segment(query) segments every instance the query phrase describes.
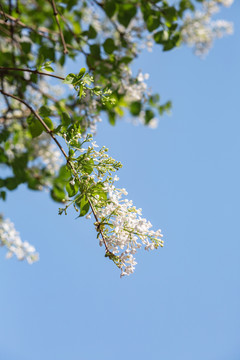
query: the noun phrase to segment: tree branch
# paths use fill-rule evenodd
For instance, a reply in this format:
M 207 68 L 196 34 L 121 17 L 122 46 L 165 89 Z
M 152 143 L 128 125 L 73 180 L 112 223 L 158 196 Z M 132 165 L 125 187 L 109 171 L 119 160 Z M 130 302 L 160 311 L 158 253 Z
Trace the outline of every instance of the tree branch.
M 5 92 L 4 90 L 0 89 L 0 93 L 1 93 L 5 96 L 10 97 L 25 105 L 31 112 L 39 121 L 42 125 L 46 131 L 52 138 L 55 142 L 66 159 L 69 165 L 75 170 L 70 162 L 66 153 L 61 145 L 52 132 L 44 121 L 34 109 L 27 103 L 23 100 L 11 94 Z
M 33 70 L 24 68 L 5 67 L 1 67 L 0 65 L 0 71 L 18 71 L 34 73 L 36 74 L 43 75 L 55 78 L 62 80 L 65 80 L 65 78 L 55 75 L 43 72 L 37 70 Z
M 15 24 L 27 29 L 28 29 L 45 38 L 51 41 L 55 41 L 48 35 L 45 33 L 53 35 L 58 35 L 58 32 L 53 31 L 48 29 L 44 27 L 35 28 L 29 25 L 27 25 L 21 21 L 17 18 L 15 18 L 12 16 L 8 14 L 7 14 L 0 10 L 0 14 L 4 15 L 5 13 L 6 18 L 12 20 Z M 70 44 L 66 44 L 66 47 L 72 49 L 79 51 L 80 49 L 75 48 L 75 47 Z M 0 23 L 10 26 L 12 25 L 5 22 L 7 21 L 4 21 L 0 20 Z
M 0 93 L 7 97 L 10 97 L 25 105 L 31 112 L 39 121 L 47 132 L 55 142 L 58 147 L 64 156 L 68 164 L 71 168 L 77 179 L 78 177 L 77 173 L 73 165 L 69 159 L 69 158 L 61 145 L 47 125 L 44 121 L 39 115 L 28 103 L 21 99 L 11 94 L 5 92 L 4 90 L 0 89 Z M 99 231 L 102 237 L 105 246 L 106 252 L 107 253 L 112 254 L 107 245 L 105 237 L 101 228 L 99 226 Z M 97 223 L 100 224 L 100 223 L 94 208 L 90 199 L 88 197 L 88 201 L 94 216 Z
M 56 21 L 59 31 L 59 32 L 63 46 L 64 50 L 64 54 L 68 54 L 68 51 L 65 41 L 62 30 L 60 24 L 58 16 L 59 15 L 57 9 L 56 5 L 54 0 L 51 0 L 51 4 L 53 9 L 53 11 Z

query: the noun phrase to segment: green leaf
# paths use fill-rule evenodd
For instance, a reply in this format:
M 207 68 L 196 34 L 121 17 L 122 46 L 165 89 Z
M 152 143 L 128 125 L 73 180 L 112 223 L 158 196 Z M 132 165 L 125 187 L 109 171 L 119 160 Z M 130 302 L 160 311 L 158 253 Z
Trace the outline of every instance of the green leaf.
M 90 46 L 90 51 L 92 56 L 98 59 L 100 59 L 100 46 L 98 44 L 94 44 Z
M 121 58 L 120 61 L 122 63 L 129 64 L 133 59 L 134 58 L 127 56 L 125 56 Z
M 141 102 L 135 102 L 131 103 L 130 107 L 130 111 L 133 116 L 138 116 L 141 110 Z
M 54 69 L 52 67 L 48 66 L 43 68 L 45 69 L 43 70 L 50 72 L 54 72 Z
M 6 178 L 5 181 L 5 185 L 8 190 L 12 190 L 16 189 L 19 184 L 19 183 L 16 177 L 8 177 L 10 178 Z
M 67 165 L 63 165 L 62 167 L 61 165 L 61 169 L 60 167 L 58 178 L 62 180 L 68 182 L 66 181 L 70 180 L 71 172 L 68 167 Z
M 112 111 L 111 110 L 108 114 L 109 122 L 113 127 L 116 123 L 116 113 Z
M 177 20 L 178 16 L 177 11 L 173 6 L 171 7 L 166 7 L 163 12 L 163 16 L 170 22 L 168 23 L 171 23 Z
M 103 44 L 103 47 L 106 53 L 111 54 L 116 48 L 114 42 L 112 38 L 108 38 L 108 40 L 107 38 Z
M 169 36 L 168 32 L 165 29 L 164 31 L 162 30 L 154 34 L 154 39 L 156 43 L 161 44 L 165 43 L 168 40 Z
M 160 100 L 160 98 L 159 94 L 154 94 L 150 96 L 149 99 L 149 104 L 152 106 L 156 106 L 156 104 L 158 104 Z
M 50 130 L 53 130 L 54 128 L 53 122 L 52 122 L 50 118 L 46 117 L 44 117 L 43 120 Z M 46 132 L 47 132 L 45 128 L 42 129 Z
M 100 199 L 105 200 L 107 200 L 107 192 L 103 190 L 104 186 L 102 183 L 98 183 L 92 187 L 91 190 L 91 194 L 94 196 L 98 195 Z
M 63 83 L 70 84 L 74 83 L 76 80 L 76 75 L 72 73 L 68 74 L 64 81 L 63 82 Z
M 61 117 L 61 121 L 64 126 L 69 126 L 71 122 L 71 120 L 70 115 L 66 112 L 62 112 Z
M 136 14 L 137 10 L 137 6 L 134 5 L 129 3 L 127 4 L 128 3 L 119 5 L 119 9 L 118 16 L 117 16 L 120 23 L 126 28 L 127 28 L 129 24 L 132 19 Z
M 39 137 L 37 136 L 41 135 L 44 129 L 40 122 L 32 115 L 30 115 L 27 119 L 27 121 L 32 138 Z
M 6 198 L 6 192 L 5 191 L 1 191 L 0 194 L 0 198 L 2 198 L 5 202 Z
M 91 24 L 89 27 L 88 34 L 88 38 L 91 39 L 95 39 L 97 35 L 97 33 L 95 29 Z
M 160 115 L 163 115 L 164 112 L 167 111 L 165 112 L 170 113 L 171 107 L 172 109 L 172 105 L 171 101 L 166 102 L 164 105 L 159 106 L 158 109 Z
M 85 216 L 88 212 L 90 207 L 89 202 L 86 195 L 84 195 L 79 199 L 81 200 L 77 202 L 77 205 L 80 209 L 80 213 L 79 217 Z
M 168 41 L 164 44 L 163 51 L 168 51 L 179 45 L 181 41 L 181 38 L 179 33 L 176 33 L 172 38 L 172 39 Z
M 84 172 L 90 175 L 93 171 L 94 166 L 94 162 L 93 159 L 88 160 L 90 161 L 85 162 L 82 164 L 82 168 L 83 172 Z
M 83 86 L 82 83 L 79 87 L 78 95 L 80 99 L 81 99 L 83 92 L 84 88 L 83 90 Z
M 66 184 L 66 190 L 70 198 L 71 197 L 72 197 L 77 194 L 78 190 L 78 185 L 75 183 L 73 186 L 70 182 Z
M 48 107 L 44 105 L 40 107 L 39 111 L 38 111 L 40 116 L 43 117 L 47 116 L 45 117 L 47 117 L 51 115 L 51 109 Z
M 79 79 L 81 79 L 86 71 L 86 68 L 81 68 L 77 77 Z
M 51 195 L 52 199 L 58 202 L 63 202 L 63 201 L 66 197 L 66 195 L 62 187 L 57 184 L 56 183 L 51 191 Z
M 147 20 L 146 26 L 147 24 L 147 29 L 151 32 L 156 29 L 160 26 L 160 17 L 158 16 L 149 16 Z
M 20 43 L 23 51 L 27 54 L 30 52 L 31 48 L 31 43 L 29 42 L 22 42 Z
M 152 110 L 148 109 L 145 111 L 145 123 L 148 124 L 150 122 L 153 117 L 154 119 L 154 114 Z
M 115 0 L 111 1 L 111 0 L 107 1 L 106 1 L 104 5 L 104 9 L 109 18 L 111 18 L 114 14 L 116 10 L 116 4 Z

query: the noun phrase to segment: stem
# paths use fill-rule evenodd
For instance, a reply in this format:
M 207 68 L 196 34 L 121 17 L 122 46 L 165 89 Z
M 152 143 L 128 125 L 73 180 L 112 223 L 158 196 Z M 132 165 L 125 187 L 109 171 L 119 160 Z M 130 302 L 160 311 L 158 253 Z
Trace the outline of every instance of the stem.
M 63 46 L 64 50 L 64 54 L 68 54 L 68 51 L 65 41 L 62 30 L 60 24 L 58 16 L 59 14 L 54 0 L 51 0 L 51 4 L 53 9 L 53 11 L 56 21 L 59 31 L 59 32 Z
M 18 25 L 24 28 L 26 28 L 49 40 L 53 41 L 53 39 L 49 36 L 44 33 L 55 35 L 58 33 L 56 32 L 54 32 L 44 27 L 39 27 L 38 29 L 26 24 L 19 20 L 19 18 L 16 18 L 8 14 L 1 10 L 0 9 L 0 14 L 4 16 L 6 18 L 4 19 L 7 19 L 3 22 L 7 25 L 11 26 L 11 24 L 5 23 L 7 22 L 5 21 L 9 19 L 15 23 L 15 25 Z M 71 45 L 68 45 L 68 47 L 71 47 Z
M 33 73 L 41 75 L 43 75 L 55 78 L 62 80 L 65 80 L 65 78 L 55 75 L 43 72 L 37 70 L 33 70 L 24 68 L 5 67 L 1 67 L 0 65 L 0 71 L 20 71 Z
M 91 201 L 88 197 L 87 197 L 89 204 L 91 208 L 93 214 L 97 223 L 99 223 L 99 220 L 96 213 Z M 106 242 L 105 237 L 100 227 L 99 230 L 99 231 L 102 237 L 102 239 L 104 243 L 106 250 L 106 252 L 111 254 L 111 252 L 108 247 Z

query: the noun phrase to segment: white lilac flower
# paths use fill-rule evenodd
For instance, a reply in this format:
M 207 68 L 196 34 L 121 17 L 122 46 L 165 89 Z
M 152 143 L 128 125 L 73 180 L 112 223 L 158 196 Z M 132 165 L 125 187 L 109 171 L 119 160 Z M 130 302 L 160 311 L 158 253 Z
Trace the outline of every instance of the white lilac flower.
M 233 32 L 233 24 L 224 20 L 212 20 L 212 16 L 220 10 L 219 4 L 227 7 L 232 6 L 233 0 L 212 0 L 210 1 L 203 1 L 202 6 L 202 10 L 197 10 L 193 15 L 187 14 L 184 20 L 181 32 L 183 40 L 186 44 L 190 46 L 195 48 L 196 55 L 204 56 L 211 48 L 213 43 L 216 38 L 220 38 L 226 35 L 231 35 Z
M 123 93 L 125 97 L 125 101 L 130 102 L 139 101 L 143 101 L 147 99 L 148 95 L 150 95 L 150 90 L 145 82 L 149 77 L 148 73 L 144 74 L 140 71 L 136 78 L 132 78 L 132 73 L 130 68 L 126 66 L 123 66 L 121 70 L 122 72 L 122 79 L 120 93 Z
M 163 244 L 161 230 L 155 231 L 151 230 L 152 224 L 144 218 L 141 217 L 142 209 L 137 209 L 129 199 L 122 199 L 122 195 L 127 195 L 126 189 L 117 189 L 112 183 L 105 183 L 105 190 L 108 193 L 109 199 L 105 207 L 98 206 L 98 200 L 94 200 L 94 204 L 99 222 L 104 224 L 104 238 L 100 239 L 100 247 L 106 242 L 107 249 L 114 257 L 109 256 L 117 265 L 121 270 L 121 276 L 130 275 L 134 271 L 136 263 L 134 256 L 137 250 L 144 246 L 145 250 L 152 250 L 164 245 Z M 114 180 L 117 180 L 115 176 Z
M 59 169 L 63 162 L 63 160 L 60 152 L 55 144 L 51 142 L 51 139 L 48 134 L 44 132 L 38 137 L 38 141 L 37 141 L 33 143 L 34 149 L 33 154 L 34 152 L 35 160 L 34 164 L 40 163 L 38 165 L 42 164 L 49 173 L 54 176 L 59 170 Z
M 0 246 L 5 246 L 8 250 L 6 257 L 8 259 L 15 255 L 18 260 L 22 260 L 26 259 L 29 264 L 31 264 L 39 260 L 39 255 L 36 251 L 34 247 L 25 241 L 23 242 L 20 237 L 13 224 L 9 219 L 5 219 L 0 215 Z
M 79 156 L 86 163 L 88 160 L 94 168 L 92 174 L 80 173 L 75 177 L 75 181 L 82 183 L 82 187 L 86 189 L 85 192 L 80 192 L 88 199 L 90 213 L 84 215 L 89 220 L 92 213 L 94 218 L 100 246 L 105 245 L 105 256 L 110 258 L 121 270 L 121 276 L 130 275 L 134 270 L 136 263 L 134 255 L 142 246 L 147 250 L 152 250 L 163 246 L 161 230 L 153 231 L 151 223 L 142 217 L 142 209 L 137 209 L 133 204 L 133 202 L 123 197 L 128 195 L 126 188 L 117 189 L 114 184 L 119 179 L 117 175 L 111 175 L 123 165 L 107 155 L 108 150 L 104 145 L 101 149 L 96 150 L 97 144 L 92 141 L 92 134 L 88 134 L 79 144 L 81 149 L 75 148 L 85 153 Z M 79 163 L 78 156 L 71 164 L 77 168 L 81 167 Z M 72 204 L 71 200 L 64 209 L 60 209 L 61 215 Z M 74 202 L 78 201 L 79 197 L 77 195 Z M 71 139 L 67 144 L 71 147 Z M 87 147 L 85 143 L 90 143 Z M 76 211 L 78 211 L 77 207 L 75 206 Z

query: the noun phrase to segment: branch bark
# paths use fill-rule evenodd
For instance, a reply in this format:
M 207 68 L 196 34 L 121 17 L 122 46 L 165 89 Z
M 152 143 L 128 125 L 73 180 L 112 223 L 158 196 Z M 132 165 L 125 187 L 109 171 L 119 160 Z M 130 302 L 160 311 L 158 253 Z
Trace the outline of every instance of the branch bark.
M 58 16 L 59 15 L 58 12 L 56 5 L 54 0 L 51 0 L 51 4 L 53 9 L 53 11 L 56 21 L 59 31 L 59 32 L 63 46 L 64 50 L 64 54 L 68 54 L 68 51 L 65 41 L 62 30 L 60 24 Z
M 33 70 L 24 68 L 5 67 L 1 67 L 0 65 L 0 71 L 7 71 L 5 72 L 12 71 L 18 71 L 34 73 L 36 74 L 43 75 L 55 78 L 62 80 L 66 79 L 65 78 L 55 75 L 43 72 L 37 70 Z

